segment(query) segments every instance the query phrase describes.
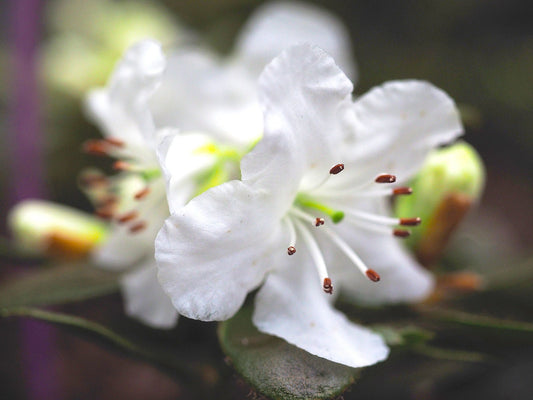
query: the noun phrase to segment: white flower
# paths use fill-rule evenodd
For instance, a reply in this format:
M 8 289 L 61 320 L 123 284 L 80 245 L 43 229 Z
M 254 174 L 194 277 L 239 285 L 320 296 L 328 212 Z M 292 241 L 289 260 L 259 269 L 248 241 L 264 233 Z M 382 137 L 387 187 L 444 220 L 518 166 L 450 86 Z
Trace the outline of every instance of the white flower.
M 177 322 L 177 313 L 170 301 L 157 282 L 154 256 L 154 240 L 158 230 L 169 213 L 165 191 L 165 182 L 161 174 L 155 148 L 157 142 L 164 142 L 172 137 L 175 144 L 170 154 L 176 170 L 180 171 L 180 190 L 174 201 L 185 204 L 204 183 L 199 175 L 225 171 L 225 166 L 216 163 L 221 157 L 211 150 L 212 142 L 204 135 L 192 133 L 180 134 L 174 129 L 155 129 L 147 103 L 160 81 L 166 62 L 160 46 L 156 41 L 144 40 L 131 47 L 117 66 L 107 87 L 93 91 L 89 94 L 87 103 L 88 113 L 103 131 L 105 139 L 88 141 L 84 147 L 89 153 L 108 156 L 118 159 L 113 166 L 121 172 L 109 178 L 95 171 L 86 171 L 81 177 L 82 185 L 97 207 L 97 214 L 112 221 L 112 229 L 108 239 L 95 250 L 93 255 L 96 262 L 103 267 L 126 270 L 121 283 L 127 314 L 155 327 L 166 328 L 172 327 Z
M 350 57 L 348 36 L 341 24 L 332 15 L 313 7 L 301 4 L 276 3 L 259 8 L 243 31 L 232 58 L 223 61 L 203 49 L 181 46 L 173 51 L 166 60 L 158 43 L 147 39 L 131 47 L 116 68 L 106 88 L 93 91 L 88 98 L 88 112 L 104 133 L 106 140 L 91 141 L 85 146 L 89 152 L 106 155 L 119 159 L 114 167 L 125 172 L 109 178 L 93 171 L 84 175 L 86 190 L 97 205 L 100 216 L 113 219 L 112 235 L 95 253 L 96 262 L 105 267 L 126 268 L 128 272 L 121 282 L 127 313 L 153 326 L 171 327 L 176 319 L 176 313 L 165 294 L 158 287 L 154 273 L 153 242 L 157 231 L 170 211 L 179 210 L 190 198 L 206 189 L 238 176 L 238 163 L 243 154 L 262 133 L 262 116 L 256 95 L 256 82 L 260 69 L 287 45 L 306 39 L 318 42 L 338 56 L 355 75 L 355 67 Z M 172 192 L 170 204 L 165 200 L 165 187 L 155 155 L 155 147 L 158 142 L 163 165 L 172 171 L 167 177 L 168 190 Z M 177 127 L 182 132 L 209 132 L 210 136 L 172 131 L 167 126 Z M 141 267 L 132 272 L 131 266 L 142 259 Z
M 411 259 L 396 240 L 408 231 L 393 226 L 416 224 L 417 218 L 402 221 L 386 216 L 388 209 L 386 201 L 395 191 L 390 184 L 375 181 L 393 182 L 395 175 L 406 180 L 418 169 L 428 151 L 439 144 L 448 142 L 462 132 L 459 118 L 453 102 L 446 94 L 426 82 L 412 81 L 391 82 L 371 91 L 354 102 L 351 97 L 352 84 L 326 53 L 314 46 L 300 45 L 288 49 L 268 65 L 259 79 L 259 94 L 264 113 L 264 137 L 241 162 L 242 180 L 229 182 L 205 192 L 169 217 L 156 239 L 156 256 L 161 284 L 180 314 L 200 320 L 224 320 L 235 314 L 249 292 L 262 285 L 255 299 L 254 323 L 261 331 L 278 336 L 315 355 L 354 367 L 369 365 L 385 359 L 389 351 L 380 336 L 350 322 L 332 306 L 331 291 L 339 291 L 368 302 L 389 302 L 417 300 L 426 296 L 432 288 L 432 278 Z M 399 187 L 395 192 L 404 193 L 409 189 Z
M 161 85 L 150 101 L 151 107 L 157 127 L 176 126 L 182 131 L 189 130 L 207 132 L 220 142 L 240 146 L 248 146 L 250 142 L 259 138 L 263 132 L 262 114 L 257 98 L 257 79 L 264 66 L 287 47 L 305 41 L 317 44 L 333 55 L 349 73 L 352 78 L 356 77 L 355 64 L 351 56 L 351 45 L 347 31 L 338 19 L 324 10 L 304 3 L 275 2 L 258 8 L 246 24 L 237 39 L 233 52 L 227 57 L 222 57 L 202 47 L 183 46 L 168 55 L 168 67 L 163 76 Z

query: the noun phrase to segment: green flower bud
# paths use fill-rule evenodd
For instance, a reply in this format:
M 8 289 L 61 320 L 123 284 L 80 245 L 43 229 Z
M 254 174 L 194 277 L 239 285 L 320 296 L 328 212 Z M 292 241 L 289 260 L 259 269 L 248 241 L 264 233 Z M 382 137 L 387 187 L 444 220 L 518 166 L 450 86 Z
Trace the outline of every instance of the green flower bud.
M 396 215 L 400 217 L 419 216 L 423 222 L 419 228 L 413 230 L 408 242 L 414 249 L 420 261 L 425 265 L 429 265 L 438 259 L 447 241 L 472 204 L 480 198 L 484 186 L 485 172 L 483 164 L 479 156 L 472 146 L 464 142 L 459 142 L 446 148 L 434 150 L 427 158 L 425 164 L 410 185 L 414 191 L 412 195 L 398 198 L 395 205 Z
M 78 256 L 86 254 L 97 244 L 106 238 L 108 231 L 107 225 L 97 218 L 76 209 L 46 201 L 34 200 L 27 200 L 17 204 L 10 212 L 8 216 L 8 226 L 17 244 L 24 250 L 34 254 L 50 254 L 55 255 Z

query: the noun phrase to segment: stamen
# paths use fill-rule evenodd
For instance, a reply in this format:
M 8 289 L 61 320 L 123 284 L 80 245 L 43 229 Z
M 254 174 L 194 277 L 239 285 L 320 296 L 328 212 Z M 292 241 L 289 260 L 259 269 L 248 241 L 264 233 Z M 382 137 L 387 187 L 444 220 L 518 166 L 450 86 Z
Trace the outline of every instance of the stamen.
M 103 140 L 107 141 L 106 142 L 114 146 L 119 147 L 124 147 L 125 143 L 121 140 L 117 138 L 109 137 Z
M 310 252 L 313 259 L 321 280 L 321 282 L 325 282 L 325 281 L 329 276 L 325 262 L 320 249 L 317 243 L 311 234 L 305 226 L 297 220 L 295 220 L 294 223 L 300 232 Z
M 376 224 L 393 226 L 401 224 L 401 220 L 397 218 L 387 217 L 388 216 L 377 215 L 362 211 L 358 210 L 347 210 L 346 213 L 348 216 L 358 218 L 367 221 L 372 222 Z M 353 221 L 357 223 L 357 220 Z
M 375 271 L 371 269 L 369 269 L 366 271 L 366 275 L 371 281 L 375 282 L 379 282 L 380 280 L 380 275 Z
M 315 226 L 317 227 L 323 225 L 324 225 L 325 221 L 323 218 L 319 218 L 317 217 L 315 221 Z
M 392 183 L 396 182 L 396 176 L 388 174 L 382 174 L 375 178 L 375 182 L 378 183 Z
M 406 226 L 416 226 L 420 225 L 421 221 L 422 220 L 418 217 L 414 218 L 401 218 L 399 224 L 399 225 Z
M 135 200 L 141 200 L 147 196 L 150 192 L 151 191 L 150 187 L 145 187 L 145 188 L 141 190 L 134 195 Z
M 133 225 L 129 228 L 129 231 L 132 233 L 137 233 L 145 229 L 147 225 L 148 224 L 144 221 L 139 221 L 139 222 Z
M 129 222 L 137 218 L 139 215 L 138 211 L 134 210 L 131 211 L 117 218 L 117 221 L 120 223 L 124 223 Z
M 330 169 L 330 174 L 335 175 L 343 171 L 344 169 L 344 164 L 340 163 L 341 164 L 337 164 Z
M 379 281 L 379 275 L 374 271 L 368 268 L 355 252 L 352 250 L 350 246 L 335 233 L 327 228 L 322 229 L 339 248 L 358 268 L 362 273 L 369 277 L 369 273 L 373 275 L 373 276 L 377 276 Z
M 407 230 L 398 229 L 394 229 L 393 231 L 393 235 L 396 237 L 405 238 L 409 237 L 411 234 L 411 232 Z
M 98 201 L 99 207 L 100 208 L 107 207 L 111 207 L 115 205 L 116 205 L 119 200 L 117 196 L 116 195 L 108 194 L 103 197 Z
M 285 220 L 288 226 L 289 232 L 289 246 L 287 250 L 289 256 L 295 254 L 296 250 L 295 246 L 296 242 L 296 231 L 293 222 L 292 222 L 290 217 L 286 217 Z
M 109 184 L 109 181 L 107 177 L 101 174 L 91 173 L 90 174 L 86 174 L 81 176 L 80 179 L 80 183 L 81 185 L 89 188 L 100 185 L 104 186 Z
M 332 283 L 330 278 L 328 277 L 329 278 L 324 278 L 323 285 L 323 289 L 325 293 L 332 294 L 333 292 L 333 288 Z
M 112 219 L 114 214 L 111 208 L 109 207 L 102 207 L 95 210 L 95 215 L 103 219 L 109 220 Z
M 399 187 L 401 188 L 397 188 L 393 189 L 393 195 L 409 195 L 413 193 L 412 188 L 408 187 Z
M 314 186 L 307 188 L 306 187 L 306 192 L 310 193 L 321 187 L 328 181 L 331 176 L 331 175 L 335 175 L 343 171 L 344 169 L 344 164 L 340 163 L 335 165 L 329 170 L 329 174 L 322 179 L 319 183 L 314 185 Z
M 121 160 L 117 160 L 119 161 L 114 162 L 112 167 L 113 167 L 114 170 L 125 171 L 130 171 L 132 168 L 131 164 Z
M 87 140 L 82 146 L 82 150 L 88 154 L 100 156 L 106 156 L 108 155 L 108 151 L 107 146 L 105 141 L 101 140 Z

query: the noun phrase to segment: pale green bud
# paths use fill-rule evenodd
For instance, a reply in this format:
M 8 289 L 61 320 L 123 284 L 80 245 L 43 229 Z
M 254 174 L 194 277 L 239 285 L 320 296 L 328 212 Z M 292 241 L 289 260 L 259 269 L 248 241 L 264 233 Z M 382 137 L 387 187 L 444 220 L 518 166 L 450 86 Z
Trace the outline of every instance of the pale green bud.
M 473 147 L 464 142 L 459 142 L 446 148 L 434 150 L 427 158 L 423 167 L 410 184 L 413 190 L 413 195 L 398 197 L 395 205 L 396 215 L 403 218 L 416 216 L 422 219 L 421 226 L 413 230 L 408 242 L 415 250 L 421 261 L 425 263 L 425 256 L 421 256 L 420 252 L 424 253 L 428 247 L 437 248 L 441 251 L 448 239 L 452 232 L 466 213 L 470 206 L 480 198 L 485 183 L 485 172 L 482 160 Z M 435 261 L 436 254 L 431 254 L 431 262 Z
M 19 203 L 11 210 L 8 216 L 8 226 L 17 245 L 30 253 L 43 255 L 51 252 L 55 255 L 78 256 L 86 254 L 97 244 L 106 238 L 108 231 L 108 226 L 96 217 L 73 208 L 46 201 L 36 200 L 27 200 Z

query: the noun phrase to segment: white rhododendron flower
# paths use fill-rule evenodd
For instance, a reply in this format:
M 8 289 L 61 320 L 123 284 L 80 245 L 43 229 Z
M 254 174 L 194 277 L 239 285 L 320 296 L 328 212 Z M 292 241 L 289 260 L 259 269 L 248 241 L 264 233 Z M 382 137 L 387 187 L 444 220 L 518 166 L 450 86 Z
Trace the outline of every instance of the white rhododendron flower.
M 204 135 L 192 133 L 180 134 L 174 129 L 164 129 L 156 130 L 146 102 L 157 87 L 165 66 L 165 58 L 158 42 L 145 40 L 131 47 L 117 66 L 106 88 L 95 90 L 89 94 L 87 105 L 89 115 L 102 128 L 105 138 L 101 140 L 91 140 L 85 144 L 86 151 L 93 154 L 109 156 L 118 159 L 113 167 L 120 171 L 117 175 L 106 177 L 98 172 L 86 171 L 80 179 L 86 191 L 97 206 L 97 214 L 112 221 L 112 229 L 108 239 L 95 249 L 94 258 L 99 265 L 108 268 L 128 270 L 120 282 L 125 300 L 127 313 L 154 327 L 168 328 L 174 326 L 178 314 L 157 282 L 154 255 L 154 240 L 158 230 L 169 213 L 165 192 L 165 185 L 156 156 L 156 142 L 174 138 L 175 145 L 169 155 L 174 161 L 175 170 L 180 171 L 179 201 L 182 206 L 214 176 L 221 176 L 226 180 L 226 162 L 229 158 Z M 231 153 L 235 165 L 241 157 Z
M 257 98 L 257 79 L 265 65 L 287 47 L 305 41 L 319 45 L 340 61 L 350 77 L 356 79 L 356 68 L 352 56 L 349 35 L 340 21 L 331 14 L 317 7 L 301 3 L 276 2 L 257 8 L 237 38 L 233 52 L 228 57 L 222 57 L 203 47 L 184 46 L 169 54 L 167 68 L 162 78 L 161 86 L 150 101 L 151 109 L 157 126 L 176 126 L 182 131 L 192 130 L 206 132 L 220 142 L 241 147 L 261 137 L 263 130 L 263 117 Z
M 261 286 L 255 298 L 254 323 L 261 331 L 278 336 L 315 355 L 353 367 L 370 365 L 386 358 L 389 350 L 380 336 L 351 322 L 332 306 L 334 291 L 371 303 L 422 300 L 433 288 L 433 279 L 402 248 L 397 238 L 409 235 L 405 227 L 420 223 L 416 217 L 402 220 L 390 217 L 387 200 L 394 194 L 409 194 L 409 188 L 394 185 L 394 181 L 407 180 L 417 171 L 430 149 L 454 139 L 463 131 L 454 103 L 445 93 L 424 81 L 392 81 L 352 101 L 352 84 L 330 56 L 317 47 L 303 44 L 289 48 L 268 65 L 259 79 L 259 98 L 264 114 L 264 137 L 241 162 L 241 180 L 228 182 L 205 192 L 171 214 L 156 238 L 156 256 L 159 280 L 180 314 L 200 320 L 225 320 L 237 312 L 249 292 Z M 164 170 L 172 177 L 173 169 L 167 164 Z M 170 189 L 168 196 L 171 203 L 175 193 Z
M 145 40 L 131 47 L 117 66 L 106 88 L 92 91 L 87 99 L 90 118 L 103 130 L 105 139 L 89 141 L 86 145 L 87 152 L 118 158 L 114 165 L 121 173 L 111 177 L 89 170 L 82 177 L 85 189 L 96 205 L 98 214 L 112 220 L 112 232 L 107 241 L 94 252 L 95 260 L 104 267 L 128 270 L 121 282 L 128 314 L 156 327 L 171 327 L 176 321 L 177 313 L 156 281 L 153 257 L 155 235 L 170 211 L 178 210 L 195 195 L 237 176 L 240 158 L 262 134 L 262 115 L 257 98 L 257 78 L 261 68 L 287 45 L 306 39 L 317 42 L 344 61 L 355 77 L 355 67 L 349 55 L 350 45 L 347 33 L 335 17 L 317 8 L 303 4 L 275 3 L 258 9 L 239 37 L 233 57 L 222 60 L 202 48 L 182 46 L 173 50 L 166 59 L 157 41 Z M 172 171 L 166 183 L 173 194 L 171 203 L 167 204 L 165 186 L 156 157 L 155 149 L 158 142 L 164 167 Z M 189 132 L 209 132 L 208 136 Z M 167 126 L 178 128 L 179 133 Z

